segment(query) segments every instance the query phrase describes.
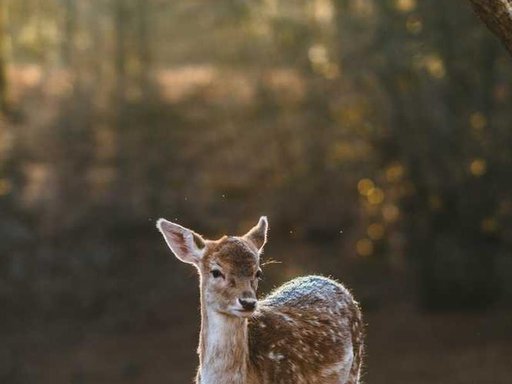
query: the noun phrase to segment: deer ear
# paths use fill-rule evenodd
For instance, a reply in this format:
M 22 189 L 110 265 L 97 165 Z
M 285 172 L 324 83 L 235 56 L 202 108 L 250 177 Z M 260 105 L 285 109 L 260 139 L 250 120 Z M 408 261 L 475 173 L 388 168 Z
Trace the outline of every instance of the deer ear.
M 206 244 L 204 239 L 198 234 L 191 230 L 161 218 L 157 222 L 157 227 L 162 234 L 167 244 L 178 259 L 184 262 L 197 265 L 203 256 Z
M 268 222 L 266 216 L 261 216 L 259 220 L 257 225 L 255 226 L 244 235 L 243 238 L 255 245 L 257 249 L 261 251 L 267 240 Z

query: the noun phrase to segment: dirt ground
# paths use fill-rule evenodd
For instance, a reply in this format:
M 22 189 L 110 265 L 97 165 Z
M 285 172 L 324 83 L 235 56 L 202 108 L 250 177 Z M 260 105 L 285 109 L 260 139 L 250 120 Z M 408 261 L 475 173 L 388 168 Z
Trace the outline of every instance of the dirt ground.
M 191 383 L 196 365 L 195 350 L 199 323 L 196 302 L 183 302 L 181 306 L 167 316 L 168 323 L 157 326 L 146 324 L 137 329 L 121 330 L 106 324 L 80 324 L 60 321 L 49 325 L 28 327 L 24 333 L 13 332 L 1 335 L 2 341 L 0 349 L 0 376 L 2 383 L 78 384 L 125 383 Z M 512 313 L 498 312 L 483 314 L 422 314 L 407 305 L 366 312 L 367 332 L 367 353 L 365 364 L 364 383 L 421 384 L 425 383 L 452 384 L 480 383 L 485 384 L 508 384 L 512 375 Z M 198 319 L 192 322 L 183 319 Z

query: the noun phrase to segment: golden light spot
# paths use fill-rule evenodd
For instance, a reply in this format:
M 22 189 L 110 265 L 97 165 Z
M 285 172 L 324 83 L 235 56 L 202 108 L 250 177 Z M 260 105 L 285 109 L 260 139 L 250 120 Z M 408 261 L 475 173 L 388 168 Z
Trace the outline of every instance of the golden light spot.
M 318 0 L 314 2 L 313 7 L 314 15 L 317 21 L 321 23 L 326 24 L 330 23 L 333 18 L 335 12 L 333 4 L 330 0 Z
M 472 174 L 477 177 L 479 177 L 485 174 L 487 170 L 487 164 L 485 160 L 480 158 L 476 159 L 474 159 L 470 164 L 469 169 L 471 173 Z
M 328 49 L 323 44 L 315 44 L 310 47 L 308 51 L 308 56 L 311 63 L 314 71 L 322 75 L 328 79 L 334 79 L 340 76 L 340 71 L 339 67 L 336 63 L 332 63 L 329 59 Z
M 421 32 L 423 28 L 423 24 L 422 19 L 416 16 L 410 16 L 409 18 L 408 16 L 406 23 L 406 27 L 409 32 L 413 34 L 417 34 Z
M 372 188 L 368 193 L 367 198 L 369 203 L 373 205 L 377 205 L 382 203 L 384 199 L 384 192 L 379 188 Z
M 485 116 L 481 113 L 480 112 L 476 112 L 472 114 L 471 113 L 469 120 L 471 127 L 476 130 L 479 131 L 483 130 L 486 126 L 487 124 L 487 120 Z
M 432 210 L 436 211 L 441 209 L 443 204 L 442 203 L 442 199 L 437 195 L 431 195 L 429 198 L 429 205 Z
M 392 204 L 388 204 L 383 207 L 382 212 L 383 217 L 385 221 L 390 222 L 395 222 L 398 218 L 400 213 L 398 207 Z
M 403 177 L 404 173 L 404 167 L 399 163 L 394 163 L 387 168 L 385 172 L 386 176 L 386 179 L 390 182 L 394 182 L 398 181 Z
M 446 75 L 446 71 L 444 63 L 441 58 L 437 55 L 431 54 L 433 55 L 429 55 L 424 58 L 424 65 L 428 73 L 432 76 L 439 79 L 444 77 Z
M 328 63 L 328 56 L 326 47 L 320 44 L 315 44 L 309 48 L 308 55 L 309 58 L 312 64 L 316 65 L 320 64 L 324 64 Z
M 371 179 L 365 178 L 359 181 L 357 186 L 358 190 L 361 195 L 367 196 L 371 190 L 373 190 L 375 186 L 373 181 Z
M 415 0 L 395 0 L 395 8 L 401 12 L 409 12 L 415 9 L 417 4 Z
M 4 196 L 8 194 L 12 189 L 12 185 L 10 181 L 8 179 L 4 178 L 0 179 L 0 196 Z
M 359 240 L 356 245 L 356 247 L 357 253 L 361 256 L 365 256 L 363 257 L 369 256 L 373 253 L 374 249 L 372 241 L 369 239 L 366 238 Z
M 373 223 L 368 227 L 367 232 L 368 236 L 373 240 L 378 240 L 383 238 L 385 231 L 385 227 L 380 223 Z
M 486 233 L 492 233 L 496 232 L 498 228 L 498 224 L 496 220 L 493 218 L 487 218 L 481 221 L 481 230 Z

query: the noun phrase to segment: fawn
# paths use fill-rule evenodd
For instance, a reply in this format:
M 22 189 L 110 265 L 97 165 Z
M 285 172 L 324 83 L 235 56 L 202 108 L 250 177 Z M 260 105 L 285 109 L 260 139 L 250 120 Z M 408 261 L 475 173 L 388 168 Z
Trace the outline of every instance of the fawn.
M 347 289 L 339 283 L 324 277 L 316 276 L 301 277 L 288 282 L 259 302 L 256 298 L 256 291 L 262 272 L 260 268 L 260 255 L 267 239 L 268 223 L 266 217 L 261 217 L 257 225 L 242 236 L 225 236 L 216 241 L 206 240 L 193 231 L 163 219 L 159 219 L 157 225 L 169 247 L 179 260 L 192 264 L 198 269 L 200 280 L 201 328 L 198 351 L 200 363 L 196 378 L 196 384 L 359 384 L 363 348 L 363 325 L 359 306 Z

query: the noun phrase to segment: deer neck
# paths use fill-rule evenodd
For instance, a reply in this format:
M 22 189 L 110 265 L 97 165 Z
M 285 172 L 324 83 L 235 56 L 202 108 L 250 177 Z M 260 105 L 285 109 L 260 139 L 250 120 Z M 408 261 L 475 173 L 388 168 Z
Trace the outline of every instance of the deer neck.
M 198 384 L 246 384 L 248 372 L 248 341 L 247 320 L 225 315 L 215 311 L 207 309 L 201 299 L 201 316 L 202 318 L 199 351 L 200 363 Z

